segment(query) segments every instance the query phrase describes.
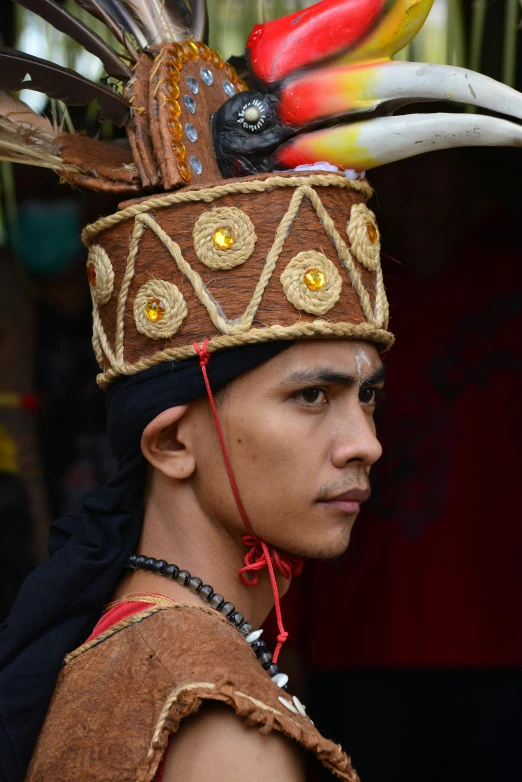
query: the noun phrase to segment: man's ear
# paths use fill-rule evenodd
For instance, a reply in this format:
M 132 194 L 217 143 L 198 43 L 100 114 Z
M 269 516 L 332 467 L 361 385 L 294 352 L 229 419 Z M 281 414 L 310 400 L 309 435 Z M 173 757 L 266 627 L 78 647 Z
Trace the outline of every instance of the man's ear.
M 141 449 L 144 456 L 152 466 L 168 477 L 180 480 L 189 477 L 195 470 L 195 458 L 189 438 L 185 436 L 191 427 L 180 426 L 180 420 L 188 409 L 188 405 L 183 405 L 170 408 L 161 413 L 149 423 L 143 432 L 141 440 Z

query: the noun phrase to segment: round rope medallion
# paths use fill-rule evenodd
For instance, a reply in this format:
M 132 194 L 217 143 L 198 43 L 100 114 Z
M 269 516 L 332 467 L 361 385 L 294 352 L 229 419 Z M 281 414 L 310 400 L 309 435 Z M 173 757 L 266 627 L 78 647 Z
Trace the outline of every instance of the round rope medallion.
M 361 203 L 352 205 L 351 209 L 350 218 L 347 224 L 347 232 L 351 246 L 351 251 L 358 261 L 370 271 L 374 271 L 379 267 L 381 246 L 380 241 L 380 235 L 377 227 L 375 215 L 366 205 Z
M 99 305 L 106 304 L 110 299 L 113 291 L 114 283 L 114 271 L 110 260 L 105 250 L 99 245 L 90 246 L 87 263 L 87 273 L 92 296 L 95 302 Z
M 280 278 L 286 297 L 295 308 L 316 315 L 323 315 L 331 309 L 340 298 L 342 286 L 342 279 L 335 265 L 324 254 L 314 251 L 306 251 L 298 254 L 290 261 L 282 273 Z
M 235 207 L 221 207 L 204 212 L 196 222 L 193 233 L 195 251 L 200 261 L 211 269 L 228 270 L 244 263 L 253 253 L 257 239 L 253 223 L 247 214 Z
M 133 309 L 137 330 L 141 333 L 153 339 L 163 339 L 172 337 L 180 328 L 188 310 L 187 305 L 180 290 L 173 284 L 162 280 L 152 279 L 140 288 L 136 296 Z

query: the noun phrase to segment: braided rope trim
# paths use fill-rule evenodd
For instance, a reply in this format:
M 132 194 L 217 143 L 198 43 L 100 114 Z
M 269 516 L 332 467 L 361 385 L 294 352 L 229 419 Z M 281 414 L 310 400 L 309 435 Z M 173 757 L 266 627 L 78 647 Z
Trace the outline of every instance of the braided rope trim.
M 179 288 L 172 283 L 162 280 L 152 279 L 140 288 L 136 295 L 133 308 L 137 331 L 153 339 L 164 339 L 172 337 L 180 328 L 188 312 L 187 304 Z M 163 309 L 161 317 L 157 321 L 152 321 L 147 318 L 146 309 L 148 304 L 151 300 L 160 302 Z
M 372 324 L 334 323 L 322 320 L 317 320 L 310 323 L 298 323 L 285 327 L 275 325 L 270 327 L 252 329 L 245 334 L 231 336 L 225 335 L 214 337 L 207 344 L 208 351 L 212 353 L 224 349 L 247 344 L 254 344 L 271 341 L 292 341 L 299 339 L 327 338 L 332 339 L 350 338 L 376 342 L 381 346 L 383 351 L 389 350 L 396 340 L 393 334 Z M 132 375 L 167 361 L 180 361 L 195 355 L 196 351 L 192 345 L 179 348 L 171 348 L 141 359 L 133 364 L 118 363 L 97 376 L 97 381 L 101 388 L 107 388 L 110 383 L 121 375 Z
M 82 240 L 88 248 L 98 233 L 139 215 L 176 204 L 194 202 L 210 202 L 228 195 L 238 193 L 261 193 L 277 187 L 298 187 L 306 184 L 312 187 L 337 187 L 343 189 L 348 189 L 362 193 L 368 198 L 373 194 L 373 190 L 365 180 L 349 180 L 339 174 L 318 174 L 305 176 L 275 176 L 262 180 L 232 182 L 214 187 L 198 189 L 172 193 L 164 196 L 151 198 L 146 201 L 128 207 L 112 215 L 104 217 L 92 224 L 85 227 L 82 234 Z
M 131 625 L 137 624 L 161 610 L 168 610 L 170 606 L 154 606 L 153 608 L 147 609 L 128 617 L 113 625 L 90 641 L 85 643 L 67 655 L 64 659 L 62 664 L 66 665 L 85 652 L 103 642 L 113 635 Z
M 358 261 L 370 271 L 376 271 L 380 265 L 380 256 L 381 248 L 380 235 L 377 227 L 375 214 L 364 204 L 352 204 L 350 215 L 346 230 L 350 241 L 352 254 L 356 257 Z M 375 231 L 375 241 L 371 242 L 369 231 Z
M 161 756 L 165 749 L 165 742 L 161 740 L 164 732 L 170 733 L 167 724 L 172 708 L 183 693 L 196 691 L 198 697 L 202 700 L 212 700 L 226 703 L 234 708 L 234 698 L 246 700 L 257 709 L 280 719 L 281 725 L 291 723 L 299 733 L 302 728 L 302 723 L 287 711 L 283 712 L 239 690 L 233 690 L 229 693 L 217 690 L 216 684 L 209 682 L 192 682 L 177 687 L 169 694 L 162 708 L 153 733 L 147 756 L 150 766 L 147 779 L 152 779 L 157 771 Z M 328 758 L 320 757 L 321 763 L 337 777 L 352 782 L 359 782 L 359 778 L 354 769 L 350 766 L 346 773 L 342 772 L 331 763 Z M 314 746 L 306 746 L 309 751 L 314 751 Z M 308 718 L 303 718 L 308 722 Z
M 94 285 L 90 285 L 92 300 L 101 305 L 105 304 L 110 300 L 114 286 L 114 271 L 108 255 L 104 248 L 99 245 L 92 245 L 89 250 L 87 262 L 87 268 L 91 264 L 93 265 L 95 274 L 95 281 Z
M 322 253 L 314 251 L 303 251 L 294 257 L 287 265 L 280 277 L 283 289 L 287 298 L 295 308 L 316 315 L 323 315 L 331 309 L 340 298 L 342 287 L 342 279 L 334 264 Z M 305 272 L 315 268 L 324 274 L 325 283 L 323 288 L 315 291 L 308 288 L 304 281 Z
M 204 212 L 197 220 L 193 231 L 194 247 L 197 257 L 203 264 L 212 269 L 223 270 L 229 270 L 246 262 L 251 256 L 254 251 L 257 238 L 253 224 L 249 216 L 239 208 L 233 207 L 220 207 Z M 213 239 L 215 233 L 222 227 L 230 229 L 234 239 L 233 245 L 226 249 L 222 249 L 216 245 Z
M 292 195 L 288 208 L 277 230 L 273 245 L 267 255 L 265 263 L 251 300 L 242 316 L 234 321 L 227 319 L 218 303 L 211 297 L 199 275 L 184 258 L 180 248 L 149 214 L 141 214 L 135 217 L 135 223 L 130 244 L 125 273 L 122 282 L 117 303 L 115 354 L 110 347 L 95 306 L 94 328 L 103 350 L 113 369 L 125 374 L 124 343 L 125 312 L 129 290 L 133 278 L 141 240 L 146 227 L 152 230 L 170 253 L 182 274 L 189 280 L 199 301 L 206 309 L 216 329 L 226 336 L 238 336 L 250 330 L 265 289 L 273 273 L 289 232 L 304 198 L 308 198 L 325 230 L 334 244 L 341 262 L 347 271 L 352 287 L 357 294 L 366 320 L 371 324 L 375 323 L 375 316 L 368 293 L 363 283 L 350 250 L 340 235 L 315 190 L 307 185 L 300 184 Z M 250 342 L 261 341 L 254 338 Z M 144 366 L 153 366 L 156 362 Z

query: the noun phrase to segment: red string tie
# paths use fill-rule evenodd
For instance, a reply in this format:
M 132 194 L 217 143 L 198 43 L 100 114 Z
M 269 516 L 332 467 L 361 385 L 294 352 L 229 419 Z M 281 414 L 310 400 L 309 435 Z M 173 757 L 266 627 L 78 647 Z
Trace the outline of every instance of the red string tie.
M 288 635 L 283 626 L 278 589 L 275 573 L 276 569 L 287 579 L 300 573 L 304 564 L 302 558 L 280 551 L 273 547 L 269 546 L 255 535 L 244 509 L 240 498 L 225 444 L 206 368 L 211 356 L 207 348 L 210 339 L 206 338 L 201 346 L 196 342 L 192 343 L 198 355 L 206 389 L 229 479 L 230 484 L 238 510 L 248 532 L 242 539 L 243 544 L 249 548 L 244 558 L 245 565 L 238 573 L 241 582 L 247 586 L 254 586 L 258 583 L 259 577 L 258 572 L 266 567 L 268 571 L 274 598 L 274 605 L 279 633 L 277 637 L 278 642 L 273 657 L 273 662 L 277 663 L 282 644 L 287 640 Z M 246 573 L 251 573 L 253 577 L 247 578 Z

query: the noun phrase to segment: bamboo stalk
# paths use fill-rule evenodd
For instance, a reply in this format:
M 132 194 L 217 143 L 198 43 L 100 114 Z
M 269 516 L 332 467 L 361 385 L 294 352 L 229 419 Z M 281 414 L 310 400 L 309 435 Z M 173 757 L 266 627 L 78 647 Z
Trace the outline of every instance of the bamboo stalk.
M 447 44 L 447 56 L 449 64 L 456 65 L 461 67 L 465 67 L 465 50 L 463 16 L 461 2 L 460 0 L 448 0 Z
M 519 4 L 518 0 L 506 0 L 505 13 L 505 20 L 504 41 L 503 56 L 502 79 L 504 83 L 512 87 L 515 86 L 517 49 L 518 18 L 519 14 Z

